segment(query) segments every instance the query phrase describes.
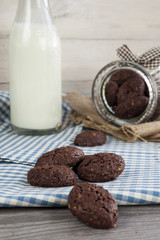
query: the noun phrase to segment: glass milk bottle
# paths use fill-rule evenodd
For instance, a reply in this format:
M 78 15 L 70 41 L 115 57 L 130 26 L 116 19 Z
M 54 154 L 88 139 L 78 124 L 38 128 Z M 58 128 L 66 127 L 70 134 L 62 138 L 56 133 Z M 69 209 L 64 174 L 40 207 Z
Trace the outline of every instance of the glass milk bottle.
M 61 124 L 61 107 L 62 103 L 61 90 L 61 56 L 60 41 L 55 27 L 51 17 L 48 0 L 19 0 L 17 12 L 14 24 L 11 30 L 9 51 L 10 73 L 10 89 L 11 111 L 11 125 L 13 130 L 20 134 L 42 135 L 51 133 L 57 130 Z

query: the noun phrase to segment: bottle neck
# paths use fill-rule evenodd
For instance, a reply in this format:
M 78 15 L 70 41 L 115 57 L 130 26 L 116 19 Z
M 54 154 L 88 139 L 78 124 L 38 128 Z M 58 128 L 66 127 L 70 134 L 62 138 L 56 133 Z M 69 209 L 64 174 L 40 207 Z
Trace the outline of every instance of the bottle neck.
M 17 12 L 15 20 L 16 22 L 33 23 L 37 23 L 52 22 L 48 0 L 19 0 Z

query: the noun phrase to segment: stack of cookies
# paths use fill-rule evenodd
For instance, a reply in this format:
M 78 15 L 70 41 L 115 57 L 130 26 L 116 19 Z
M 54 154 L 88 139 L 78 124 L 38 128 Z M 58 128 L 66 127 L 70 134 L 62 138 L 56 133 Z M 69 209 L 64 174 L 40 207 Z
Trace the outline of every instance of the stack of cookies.
M 128 119 L 136 117 L 143 113 L 147 106 L 149 101 L 149 96 L 148 89 L 143 78 L 138 74 L 135 72 L 131 70 L 125 69 L 121 69 L 112 75 L 109 81 L 106 85 L 105 92 L 105 96 L 107 101 L 109 105 L 114 111 L 116 117 L 123 119 Z

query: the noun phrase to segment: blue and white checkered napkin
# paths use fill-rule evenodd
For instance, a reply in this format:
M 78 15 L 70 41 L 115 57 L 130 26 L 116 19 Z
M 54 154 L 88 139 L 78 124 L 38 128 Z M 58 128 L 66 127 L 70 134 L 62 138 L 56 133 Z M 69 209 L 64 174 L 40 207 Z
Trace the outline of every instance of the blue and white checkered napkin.
M 39 156 L 45 152 L 61 146 L 72 145 L 74 138 L 82 129 L 82 125 L 74 125 L 72 121 L 70 121 L 68 116 L 73 110 L 63 101 L 63 130 L 59 133 L 46 136 L 20 136 L 14 133 L 10 128 L 9 113 L 9 93 L 5 92 L 0 92 L 0 207 L 17 206 L 27 206 L 31 207 L 42 206 L 52 207 L 61 206 L 67 206 L 67 201 L 68 195 L 72 187 L 50 188 L 42 188 L 30 186 L 27 182 L 27 172 L 33 167 Z M 153 204 L 160 203 L 160 147 L 159 143 L 148 143 L 142 142 L 126 143 L 108 135 L 106 144 L 98 147 L 80 147 L 87 154 L 94 154 L 98 152 L 113 152 L 120 155 L 125 159 L 126 165 L 126 169 L 115 181 L 100 183 L 98 184 L 109 190 L 115 197 L 119 205 L 138 204 Z

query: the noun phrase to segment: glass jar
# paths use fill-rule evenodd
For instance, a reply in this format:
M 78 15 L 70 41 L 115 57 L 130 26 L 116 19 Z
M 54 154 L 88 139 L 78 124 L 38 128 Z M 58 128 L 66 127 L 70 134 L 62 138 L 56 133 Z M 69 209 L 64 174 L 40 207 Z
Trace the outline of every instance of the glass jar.
M 62 106 L 61 85 L 61 53 L 60 40 L 51 16 L 48 0 L 19 0 L 17 12 L 10 36 L 9 54 L 10 76 L 10 94 L 11 116 L 11 125 L 13 130 L 20 134 L 41 135 L 55 132 L 61 126 L 61 110 Z
M 92 99 L 94 104 L 97 111 L 103 119 L 109 122 L 118 126 L 121 126 L 127 124 L 137 124 L 148 121 L 150 119 L 151 119 L 155 112 L 157 106 L 158 96 L 158 91 L 156 83 L 153 77 L 145 68 L 138 64 L 132 62 L 126 61 L 114 61 L 105 66 L 99 71 L 94 80 L 92 88 Z M 106 97 L 106 91 L 107 85 L 111 79 L 112 76 L 122 70 L 129 71 L 130 71 L 144 81 L 147 91 L 147 104 L 145 108 L 141 113 L 134 117 L 129 118 L 129 117 L 125 118 L 117 117 L 116 114 L 116 107 L 111 106 L 108 102 L 107 98 Z M 124 107 L 128 100 L 129 100 L 131 105 L 133 104 L 134 106 L 134 100 L 133 102 L 129 99 L 125 99 L 125 95 L 123 101 L 123 105 Z M 133 111 L 133 106 L 130 106 L 130 111 Z

